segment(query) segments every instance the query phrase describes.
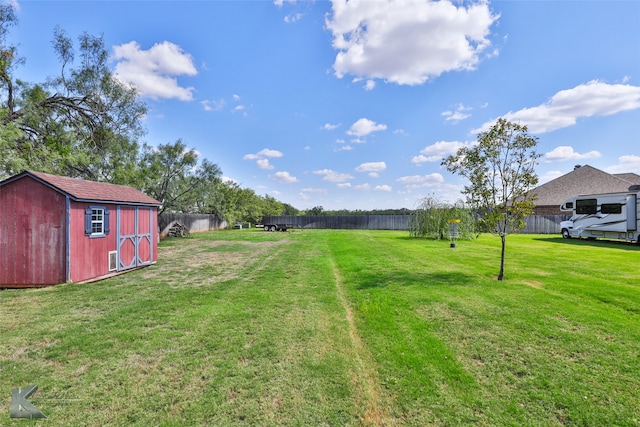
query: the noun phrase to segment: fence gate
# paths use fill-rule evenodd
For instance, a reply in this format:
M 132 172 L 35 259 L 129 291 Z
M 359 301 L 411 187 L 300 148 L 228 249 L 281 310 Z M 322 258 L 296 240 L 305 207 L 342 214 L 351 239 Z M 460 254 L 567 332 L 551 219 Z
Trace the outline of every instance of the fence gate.
M 118 206 L 117 213 L 118 266 L 117 271 L 124 270 L 151 264 L 153 259 L 152 248 L 152 235 L 153 213 L 152 208 L 142 207 L 134 207 Z

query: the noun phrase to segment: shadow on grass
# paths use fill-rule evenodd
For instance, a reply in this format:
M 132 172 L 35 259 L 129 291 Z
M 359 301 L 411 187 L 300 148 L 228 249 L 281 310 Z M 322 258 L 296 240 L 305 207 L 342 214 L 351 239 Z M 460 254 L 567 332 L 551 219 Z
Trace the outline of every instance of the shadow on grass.
M 532 239 L 534 240 L 552 243 L 557 243 L 576 246 L 581 246 L 604 247 L 633 251 L 640 251 L 640 244 L 623 241 L 609 240 L 572 238 L 568 239 L 557 237 L 539 237 Z
M 473 277 L 462 272 L 439 272 L 425 273 L 402 271 L 389 271 L 391 272 L 380 274 L 374 274 L 366 273 L 357 275 L 357 289 L 362 290 L 376 288 L 384 288 L 392 285 L 397 286 L 412 286 L 423 287 L 446 286 L 466 286 L 472 283 Z

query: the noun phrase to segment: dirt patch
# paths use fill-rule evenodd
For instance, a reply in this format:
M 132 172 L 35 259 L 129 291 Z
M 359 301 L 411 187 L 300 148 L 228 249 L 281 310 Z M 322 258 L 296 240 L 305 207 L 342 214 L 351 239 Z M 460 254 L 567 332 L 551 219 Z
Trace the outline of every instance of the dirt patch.
M 184 245 L 167 247 L 159 251 L 160 255 L 158 263 L 146 269 L 142 275 L 146 279 L 161 279 L 171 285 L 180 285 L 199 286 L 231 280 L 240 277 L 241 272 L 269 257 L 269 253 L 279 246 L 289 242 L 285 240 L 262 242 L 185 240 Z
M 543 287 L 543 283 L 539 281 L 525 281 L 521 282 L 528 286 L 535 288 L 540 289 Z

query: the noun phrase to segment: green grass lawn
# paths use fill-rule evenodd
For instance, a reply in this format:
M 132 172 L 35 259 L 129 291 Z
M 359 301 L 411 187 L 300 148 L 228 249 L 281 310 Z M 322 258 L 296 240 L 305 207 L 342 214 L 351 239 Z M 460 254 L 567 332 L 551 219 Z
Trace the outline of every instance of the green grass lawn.
M 188 238 L 162 241 L 157 265 L 91 284 L 68 284 L 42 289 L 0 291 L 0 425 L 117 426 L 253 425 L 338 426 L 348 425 L 447 426 L 470 425 L 493 426 L 640 426 L 640 247 L 614 243 L 564 240 L 557 236 L 509 235 L 504 282 L 498 282 L 500 239 L 488 235 L 450 247 L 448 242 L 409 239 L 407 232 L 310 230 L 281 233 L 236 230 L 192 235 Z M 9 419 L 10 389 L 33 384 L 40 388 L 29 400 L 49 417 L 41 421 Z

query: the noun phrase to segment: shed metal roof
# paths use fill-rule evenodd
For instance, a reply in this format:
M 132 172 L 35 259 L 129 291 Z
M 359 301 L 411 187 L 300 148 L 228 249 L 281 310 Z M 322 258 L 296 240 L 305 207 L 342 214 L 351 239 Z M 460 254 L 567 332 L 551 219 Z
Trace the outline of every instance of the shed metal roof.
M 30 171 L 25 171 L 0 183 L 0 186 L 24 177 L 29 176 L 48 185 L 61 192 L 66 194 L 79 201 L 96 201 L 120 203 L 126 203 L 161 206 L 161 202 L 131 187 L 101 182 L 90 181 L 86 180 L 55 175 L 40 172 Z

